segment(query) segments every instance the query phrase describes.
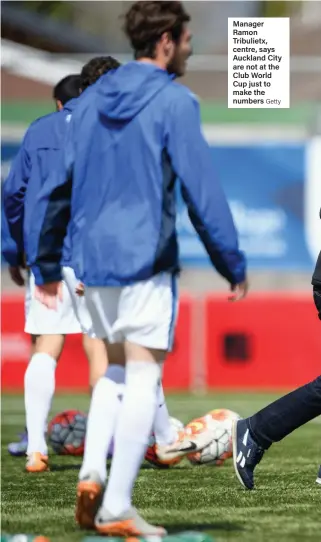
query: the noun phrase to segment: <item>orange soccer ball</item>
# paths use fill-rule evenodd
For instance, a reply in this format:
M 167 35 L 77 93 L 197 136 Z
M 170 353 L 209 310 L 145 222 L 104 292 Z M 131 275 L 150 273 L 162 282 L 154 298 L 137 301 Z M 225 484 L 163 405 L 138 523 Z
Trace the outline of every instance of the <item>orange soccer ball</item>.
M 205 465 L 203 464 L 219 466 L 223 465 L 224 461 L 232 456 L 231 430 L 232 426 L 232 412 L 224 409 L 218 409 L 212 411 L 204 416 L 196 419 L 189 423 L 186 427 L 186 433 L 197 434 L 207 429 L 211 429 L 213 433 L 213 438 L 209 445 L 202 450 L 188 456 L 188 458 L 193 465 Z
M 228 449 L 226 451 L 225 455 L 225 459 L 231 458 L 233 454 L 232 451 L 232 424 L 233 420 L 237 420 L 241 418 L 237 413 L 231 410 L 227 409 L 214 409 L 205 415 L 205 419 L 212 420 L 222 422 L 230 434 L 229 445 Z

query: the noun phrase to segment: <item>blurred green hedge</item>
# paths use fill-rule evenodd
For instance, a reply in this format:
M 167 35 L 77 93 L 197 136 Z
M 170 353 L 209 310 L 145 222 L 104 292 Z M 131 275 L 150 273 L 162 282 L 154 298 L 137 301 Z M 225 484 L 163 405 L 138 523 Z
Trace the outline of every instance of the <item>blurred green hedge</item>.
M 284 0 L 280 1 L 266 0 L 261 1 L 261 16 L 268 17 L 276 17 L 289 16 L 300 10 L 302 2 L 300 1 L 288 1 Z
M 36 12 L 40 14 L 48 16 L 61 21 L 68 22 L 72 22 L 73 18 L 73 7 L 72 2 L 60 1 L 50 1 L 29 1 L 15 2 L 18 4 L 24 9 L 30 11 Z

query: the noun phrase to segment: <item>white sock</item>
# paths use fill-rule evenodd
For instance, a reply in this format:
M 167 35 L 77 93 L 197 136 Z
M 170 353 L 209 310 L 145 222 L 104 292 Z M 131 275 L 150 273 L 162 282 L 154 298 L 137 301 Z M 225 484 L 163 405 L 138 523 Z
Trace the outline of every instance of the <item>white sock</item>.
M 43 353 L 35 353 L 32 357 L 25 373 L 24 381 L 26 421 L 28 436 L 28 443 L 27 454 L 35 452 L 39 452 L 46 455 L 48 450 L 45 438 L 45 434 L 47 429 L 47 420 L 51 405 L 55 389 L 55 378 L 56 360 L 47 354 Z
M 95 386 L 92 395 L 90 407 L 87 422 L 84 456 L 82 466 L 79 473 L 79 479 L 81 479 L 92 471 L 97 471 L 103 483 L 107 478 L 106 459 L 114 433 L 121 403 L 118 397 L 119 385 L 105 377 L 101 377 Z
M 153 428 L 156 442 L 161 445 L 166 445 L 171 444 L 177 440 L 178 436 L 177 431 L 170 422 L 170 419 L 164 394 L 162 383 L 159 384 L 158 391 L 158 401 Z M 120 385 L 125 384 L 125 367 L 121 365 L 113 364 L 107 368 L 106 377 L 107 377 L 114 382 Z M 119 389 L 122 390 L 121 386 Z
M 115 446 L 109 481 L 103 500 L 103 507 L 115 516 L 119 516 L 130 508 L 133 486 L 138 474 L 148 443 L 154 421 L 157 404 L 158 383 L 160 376 L 160 367 L 156 363 L 128 361 L 126 369 L 126 386 L 115 434 Z
M 159 387 L 158 385 L 157 406 L 153 427 L 153 431 L 155 436 L 156 443 L 160 445 L 168 445 L 174 443 L 178 437 L 178 433 L 175 427 L 171 424 L 169 415 L 164 394 L 162 383 L 160 382 Z

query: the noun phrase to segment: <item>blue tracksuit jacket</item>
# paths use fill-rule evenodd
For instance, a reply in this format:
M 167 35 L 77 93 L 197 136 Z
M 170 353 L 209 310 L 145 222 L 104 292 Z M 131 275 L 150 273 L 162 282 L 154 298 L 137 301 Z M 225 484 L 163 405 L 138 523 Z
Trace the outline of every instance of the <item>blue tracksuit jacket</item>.
M 29 126 L 18 153 L 13 162 L 8 176 L 4 183 L 3 192 L 5 213 L 12 240 L 15 244 L 19 253 L 26 255 L 27 264 L 30 264 L 30 251 L 29 236 L 31 225 L 34 231 L 38 229 L 39 233 L 42 225 L 37 214 L 36 202 L 40 192 L 50 175 L 53 175 L 60 161 L 59 156 L 62 152 L 65 137 L 65 133 L 72 110 L 75 105 L 76 100 L 72 100 L 66 104 L 63 111 L 52 113 L 38 119 Z M 62 265 L 70 265 L 71 254 L 69 232 L 64 239 Z
M 216 177 L 210 150 L 201 132 L 199 105 L 194 95 L 185 87 L 176 83 L 168 73 L 148 63 L 131 62 L 110 75 L 104 76 L 88 100 L 83 100 L 74 110 L 67 132 L 64 161 L 59 175 L 52 175 L 51 189 L 38 198 L 37 215 L 41 217 L 42 225 L 32 235 L 33 257 L 32 266 L 38 285 L 60 279 L 60 261 L 63 236 L 69 220 L 68 215 L 71 207 L 71 217 L 79 213 L 82 217 L 82 227 L 77 242 L 72 244 L 77 253 L 74 261 L 76 274 L 88 286 L 122 286 L 146 279 L 162 271 L 178 272 L 178 247 L 176 231 L 175 184 L 179 182 L 194 226 L 218 272 L 234 285 L 245 279 L 245 258 L 238 246 L 238 240 L 228 203 Z M 56 234 L 60 227 L 61 235 Z

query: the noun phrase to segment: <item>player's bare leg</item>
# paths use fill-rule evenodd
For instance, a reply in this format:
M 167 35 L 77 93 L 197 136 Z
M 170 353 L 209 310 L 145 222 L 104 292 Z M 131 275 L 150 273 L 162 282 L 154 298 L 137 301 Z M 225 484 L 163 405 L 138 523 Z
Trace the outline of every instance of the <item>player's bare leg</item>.
M 91 391 L 99 379 L 101 377 L 105 374 L 108 366 L 108 359 L 104 342 L 103 339 L 93 338 L 86 334 L 83 334 L 83 346 L 87 359 L 89 363 L 89 383 Z
M 26 471 L 30 472 L 40 472 L 48 470 L 48 450 L 45 437 L 47 424 L 47 419 L 55 389 L 55 374 L 56 366 L 63 348 L 65 339 L 64 335 L 43 335 L 37 337 L 35 347 L 34 353 L 30 361 L 25 374 L 24 384 L 25 390 L 25 399 L 26 421 L 28 436 L 28 441 Z

